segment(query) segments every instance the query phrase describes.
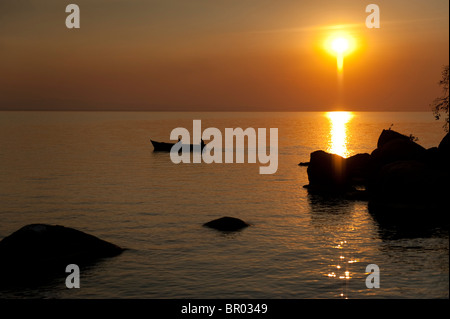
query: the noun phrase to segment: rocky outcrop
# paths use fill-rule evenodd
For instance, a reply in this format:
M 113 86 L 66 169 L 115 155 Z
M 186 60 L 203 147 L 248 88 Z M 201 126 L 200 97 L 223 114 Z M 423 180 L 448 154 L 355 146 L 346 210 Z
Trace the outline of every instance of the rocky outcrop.
M 247 227 L 251 225 L 237 218 L 231 217 L 221 217 L 223 218 L 216 219 L 206 223 L 203 226 L 212 228 L 217 230 L 224 231 L 236 231 Z
M 450 168 L 449 164 L 450 144 L 449 134 L 446 135 L 438 147 L 427 149 L 418 144 L 410 137 L 391 130 L 383 130 L 378 140 L 377 147 L 371 154 L 359 154 L 346 159 L 334 154 L 318 151 L 311 153 L 311 159 L 307 170 L 309 182 L 308 189 L 313 192 L 325 193 L 352 194 L 356 185 L 366 185 L 366 196 L 358 194 L 357 198 L 365 197 L 369 200 L 369 209 L 375 214 L 404 221 L 405 219 L 414 220 L 419 223 L 426 217 L 435 218 L 448 222 L 448 209 L 446 201 L 447 197 L 450 192 Z
M 327 193 L 344 193 L 355 190 L 352 188 L 356 185 L 365 184 L 369 175 L 372 164 L 370 154 L 358 154 L 347 159 L 335 154 L 331 154 L 323 151 L 316 151 L 311 153 L 310 160 L 307 171 L 309 183 L 306 187 L 310 192 Z
M 423 159 L 426 155 L 426 149 L 421 146 L 413 141 L 409 139 L 401 138 L 394 138 L 391 136 L 389 140 L 383 139 L 383 143 L 378 143 L 379 146 L 371 154 L 373 163 L 376 168 L 380 168 L 385 165 L 396 161 L 413 160 L 419 160 Z M 384 130 L 380 137 L 387 132 L 393 132 Z
M 366 185 L 371 173 L 373 170 L 373 163 L 371 155 L 367 153 L 363 153 L 361 154 L 357 154 L 346 159 L 345 164 L 347 173 L 347 177 L 352 185 Z
M 439 195 L 443 195 L 441 187 L 443 186 L 443 175 L 437 170 L 425 163 L 413 160 L 411 161 L 397 161 L 386 165 L 381 168 L 372 181 L 371 195 L 371 199 L 375 201 L 382 201 L 386 203 L 395 203 L 402 202 L 411 205 L 430 205 L 439 201 Z M 434 198 L 434 201 L 429 200 Z
M 51 273 L 57 271 L 64 273 L 65 266 L 72 263 L 80 265 L 94 261 L 100 258 L 116 256 L 121 253 L 123 249 L 113 244 L 100 239 L 94 236 L 75 229 L 69 228 L 63 226 L 42 224 L 31 224 L 23 227 L 0 241 L 0 273 L 21 272 L 31 273 L 35 271 Z
M 414 142 L 398 135 L 386 132 L 393 132 L 384 130 L 379 138 L 384 141 L 372 154 L 375 165 L 369 184 L 370 202 L 372 207 L 394 208 L 398 215 L 403 209 L 411 219 L 416 211 L 420 211 L 422 215 L 425 209 L 429 215 L 435 213 L 442 215 L 440 211 L 445 205 L 444 201 L 450 190 L 448 181 L 449 177 L 449 166 L 445 158 L 445 145 L 448 134 L 441 142 L 441 149 L 435 147 L 426 149 Z M 389 134 L 390 139 L 380 137 Z
M 402 134 L 390 129 L 386 130 L 383 130 L 378 139 L 377 146 L 377 148 L 379 148 L 394 140 L 409 141 L 411 141 L 411 137 Z
M 338 155 L 329 153 L 322 151 L 316 151 L 310 154 L 310 163 L 307 170 L 309 181 L 308 189 L 313 192 L 333 192 L 347 189 L 349 187 L 346 176 L 346 172 L 345 159 Z

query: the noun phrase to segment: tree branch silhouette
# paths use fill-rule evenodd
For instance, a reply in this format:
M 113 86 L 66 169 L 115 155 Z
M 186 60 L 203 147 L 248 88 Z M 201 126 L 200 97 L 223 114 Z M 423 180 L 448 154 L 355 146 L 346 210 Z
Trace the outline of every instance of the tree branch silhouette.
M 443 127 L 446 132 L 450 131 L 449 130 L 449 65 L 443 66 L 442 74 L 442 78 L 439 83 L 443 90 L 443 95 L 440 97 L 435 99 L 431 105 L 436 120 L 439 120 L 442 116 L 446 116 Z

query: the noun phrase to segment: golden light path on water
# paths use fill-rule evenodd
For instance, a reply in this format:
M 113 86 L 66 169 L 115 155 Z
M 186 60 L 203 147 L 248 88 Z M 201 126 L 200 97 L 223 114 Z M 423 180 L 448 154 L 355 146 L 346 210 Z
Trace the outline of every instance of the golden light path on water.
M 342 112 L 327 112 L 325 115 L 329 121 L 330 127 L 327 152 L 339 155 L 345 158 L 349 157 L 351 152 L 349 151 L 348 144 L 348 126 L 354 116 L 355 115 L 351 112 L 340 111 Z M 326 275 L 331 279 L 337 279 L 342 281 L 341 291 L 340 292 L 339 297 L 346 299 L 348 299 L 348 291 L 349 281 L 352 277 L 351 269 L 350 265 L 359 262 L 359 260 L 349 255 L 347 251 L 351 245 L 346 239 L 342 239 L 332 247 L 338 250 L 335 257 L 332 258 L 330 266 L 331 268 Z
M 330 122 L 330 127 L 329 140 L 327 152 L 339 155 L 343 157 L 349 157 L 349 151 L 347 147 L 348 139 L 347 132 L 347 128 L 348 124 L 354 116 L 351 112 L 327 112 L 326 115 Z

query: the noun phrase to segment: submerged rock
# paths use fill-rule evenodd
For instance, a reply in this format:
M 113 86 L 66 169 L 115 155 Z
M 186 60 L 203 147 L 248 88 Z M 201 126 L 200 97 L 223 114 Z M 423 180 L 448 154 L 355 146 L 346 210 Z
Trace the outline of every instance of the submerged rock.
M 0 241 L 0 273 L 11 272 L 33 272 L 33 270 L 52 273 L 58 270 L 64 272 L 65 266 L 72 263 L 80 265 L 94 261 L 99 258 L 116 256 L 120 254 L 124 249 L 89 234 L 70 228 L 58 225 L 36 224 L 31 224 L 23 227 Z
M 237 218 L 231 217 L 221 217 L 223 218 L 216 219 L 206 223 L 203 226 L 223 231 L 235 231 L 250 226 L 249 224 Z

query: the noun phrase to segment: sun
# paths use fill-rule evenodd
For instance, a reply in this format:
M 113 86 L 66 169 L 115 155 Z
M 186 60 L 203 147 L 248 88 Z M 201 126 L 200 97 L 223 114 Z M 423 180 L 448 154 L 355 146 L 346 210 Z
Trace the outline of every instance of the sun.
M 344 56 L 348 55 L 354 51 L 357 47 L 355 38 L 349 34 L 342 31 L 331 34 L 325 39 L 324 43 L 324 47 L 326 51 L 333 55 L 338 56 Z
M 334 39 L 331 43 L 331 48 L 339 55 L 344 54 L 349 48 L 349 42 L 346 38 L 342 38 L 341 37 Z
M 336 56 L 337 62 L 337 66 L 338 72 L 342 73 L 344 61 L 344 57 L 348 55 L 356 49 L 356 42 L 354 38 L 349 34 L 343 31 L 331 34 L 326 40 L 324 44 L 326 50 L 332 55 Z

